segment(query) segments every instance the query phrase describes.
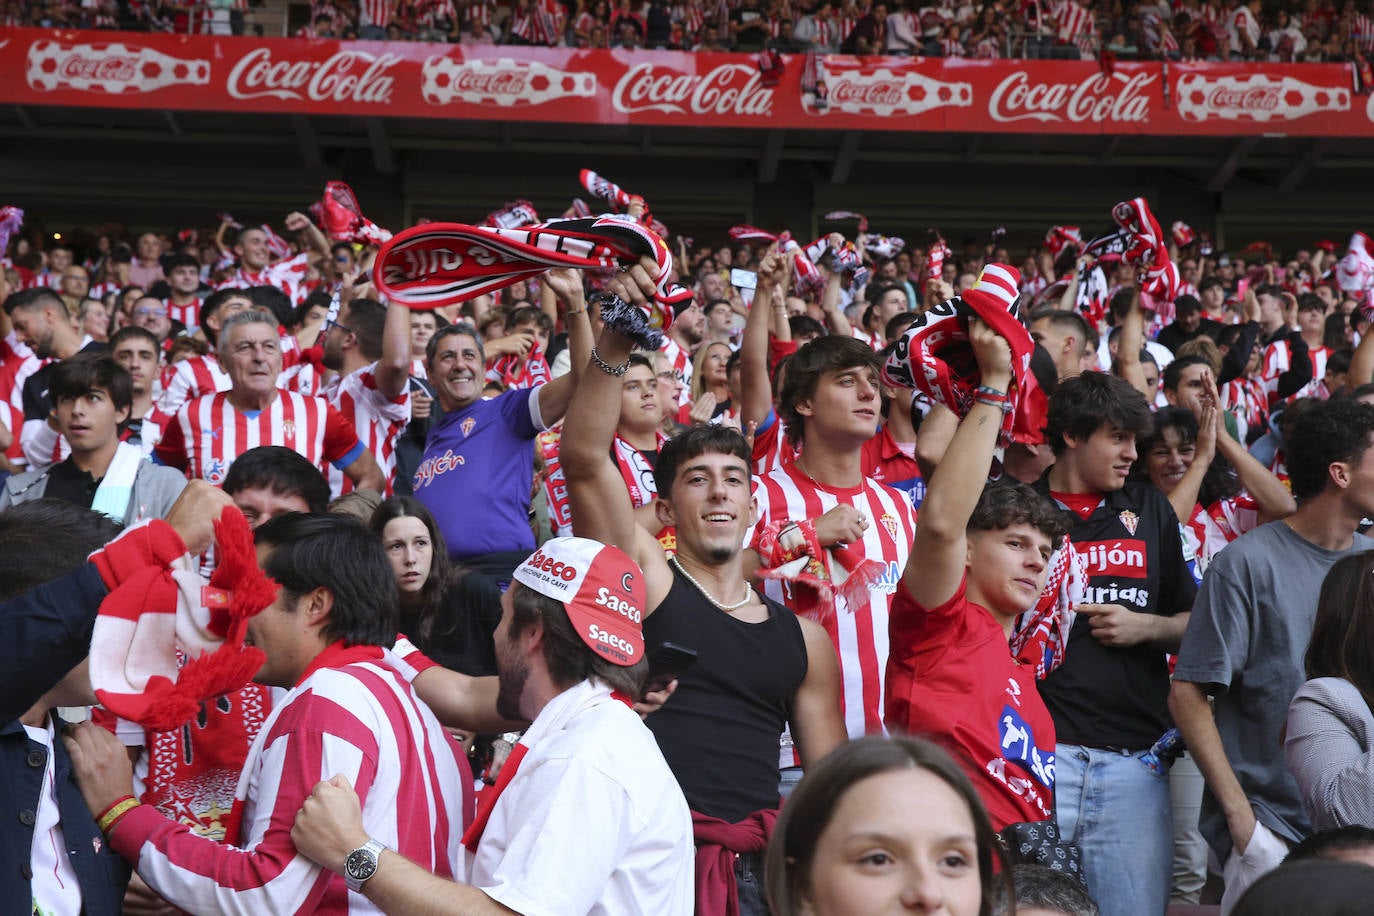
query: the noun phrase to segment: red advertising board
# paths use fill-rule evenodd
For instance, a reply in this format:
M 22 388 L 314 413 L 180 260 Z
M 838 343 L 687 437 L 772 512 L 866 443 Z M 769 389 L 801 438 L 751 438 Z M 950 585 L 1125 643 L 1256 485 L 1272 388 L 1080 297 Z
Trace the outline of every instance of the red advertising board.
M 804 58 L 789 55 L 779 80 L 768 86 L 752 56 L 742 54 L 552 49 L 502 46 L 475 48 L 440 44 L 236 38 L 0 28 L 0 102 L 12 104 L 211 111 L 249 111 L 396 117 L 765 128 L 1077 134 L 1374 136 L 1370 97 L 1355 94 L 1348 64 L 1118 64 L 1106 72 L 1095 62 L 981 60 L 828 56 L 820 59 L 816 78 L 803 85 Z

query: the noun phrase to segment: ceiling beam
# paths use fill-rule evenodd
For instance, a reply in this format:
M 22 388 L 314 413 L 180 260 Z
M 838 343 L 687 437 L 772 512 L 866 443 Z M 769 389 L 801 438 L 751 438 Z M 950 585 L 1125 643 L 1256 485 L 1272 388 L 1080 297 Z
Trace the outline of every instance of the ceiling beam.
M 374 165 L 379 173 L 388 175 L 393 174 L 397 171 L 396 158 L 384 122 L 379 118 L 366 118 L 365 123 Z
M 760 183 L 769 184 L 776 181 L 778 168 L 784 145 L 785 131 L 781 129 L 775 129 L 767 132 L 759 159 L 759 166 L 757 179 Z
M 292 121 L 302 161 L 307 170 L 314 172 L 323 172 L 323 155 L 318 136 L 314 126 L 309 117 L 304 115 L 292 115 Z
M 1326 138 L 1319 138 L 1314 140 L 1288 169 L 1278 188 L 1279 192 L 1290 192 L 1295 190 L 1301 182 L 1323 156 L 1330 146 L 1330 140 Z
M 1222 191 L 1231 180 L 1249 154 L 1259 142 L 1261 138 L 1256 136 L 1248 136 L 1237 141 L 1227 156 L 1214 171 L 1206 186 L 1208 191 L 1214 193 Z
M 845 133 L 841 142 L 833 164 L 830 180 L 830 184 L 843 184 L 847 182 L 852 167 L 862 138 L 862 131 L 852 130 Z

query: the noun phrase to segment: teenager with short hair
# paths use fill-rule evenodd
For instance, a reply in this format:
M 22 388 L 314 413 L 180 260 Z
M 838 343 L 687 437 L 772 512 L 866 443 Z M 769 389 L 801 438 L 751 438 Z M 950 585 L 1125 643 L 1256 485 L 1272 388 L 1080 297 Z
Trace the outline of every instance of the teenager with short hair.
M 1013 659 L 1008 643 L 1015 618 L 1036 604 L 1047 579 L 1048 561 L 1069 527 L 1065 513 L 1025 484 L 986 484 L 1012 376 L 1011 350 L 1004 338 L 976 319 L 969 331 L 983 386 L 931 479 L 910 554 L 890 614 L 892 654 L 888 658 L 886 719 L 889 729 L 929 735 L 957 752 L 998 830 L 1017 822 L 1046 820 L 1054 814 L 1055 726 L 1036 688 L 1035 670 Z

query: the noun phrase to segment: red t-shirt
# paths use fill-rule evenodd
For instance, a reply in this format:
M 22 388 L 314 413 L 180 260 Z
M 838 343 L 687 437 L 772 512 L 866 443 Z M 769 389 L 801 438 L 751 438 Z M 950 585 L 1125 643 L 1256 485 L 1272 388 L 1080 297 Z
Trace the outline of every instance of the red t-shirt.
M 953 597 L 935 609 L 921 608 L 904 587 L 899 587 L 890 611 L 890 651 L 886 673 L 886 725 L 891 731 L 929 736 L 950 750 L 965 769 L 988 809 L 995 830 L 1014 823 L 1049 819 L 1053 811 L 1055 731 L 1051 717 L 1038 692 L 1033 669 L 1018 664 L 1012 656 L 1004 632 L 986 609 L 967 600 L 965 579 Z

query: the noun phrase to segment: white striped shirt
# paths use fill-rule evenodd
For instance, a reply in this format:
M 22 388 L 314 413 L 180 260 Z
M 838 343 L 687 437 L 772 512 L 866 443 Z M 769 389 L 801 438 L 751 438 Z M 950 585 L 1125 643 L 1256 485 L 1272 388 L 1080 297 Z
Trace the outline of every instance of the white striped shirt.
M 127 860 L 138 862 L 140 875 L 161 895 L 188 912 L 237 914 L 380 913 L 363 895 L 349 892 L 342 878 L 297 854 L 289 835 L 297 812 L 318 782 L 340 773 L 350 779 L 362 802 L 363 827 L 370 836 L 441 877 L 463 879 L 462 831 L 471 814 L 471 777 L 460 751 L 403 677 L 382 658 L 366 658 L 372 647 L 342 649 L 335 643 L 315 661 L 335 660 L 337 666 L 316 668 L 274 708 L 252 744 L 235 792 L 243 813 L 239 831 L 223 845 L 197 835 L 146 805 L 127 813 L 110 840 Z
M 274 445 L 293 449 L 324 471 L 327 461 L 340 468 L 348 466 L 363 450 L 352 424 L 323 399 L 278 389 L 277 396 L 267 409 L 247 413 L 237 410 L 229 400 L 227 391 L 191 399 L 178 413 L 175 422 L 168 424 L 154 452 L 162 464 L 184 470 L 191 479 L 204 479 L 218 487 L 235 458 L 254 447 Z
M 914 539 L 916 515 L 906 494 L 865 477 L 857 488 L 825 487 L 804 474 L 794 462 L 785 462 L 756 480 L 755 494 L 758 504 L 758 525 L 783 520 L 816 519 L 839 504 L 854 506 L 870 523 L 863 538 L 865 557 L 884 564 L 884 573 L 870 588 L 870 601 L 859 607 L 837 607 L 835 614 L 817 614 L 814 592 L 798 593 L 788 582 L 767 580 L 766 594 L 798 613 L 811 616 L 825 628 L 837 650 L 843 682 L 844 714 L 847 731 L 851 738 L 883 732 L 884 680 L 888 654 L 888 614 Z M 755 533 L 752 529 L 745 544 L 752 544 Z
M 395 443 L 410 421 L 411 405 L 408 382 L 398 397 L 391 399 L 377 389 L 375 377 L 376 362 L 344 377 L 337 378 L 324 391 L 325 398 L 341 415 L 351 421 L 360 440 L 374 455 L 387 480 L 387 496 L 391 495 L 395 476 Z M 352 491 L 354 483 L 338 469 L 332 467 L 327 471 L 333 497 Z

